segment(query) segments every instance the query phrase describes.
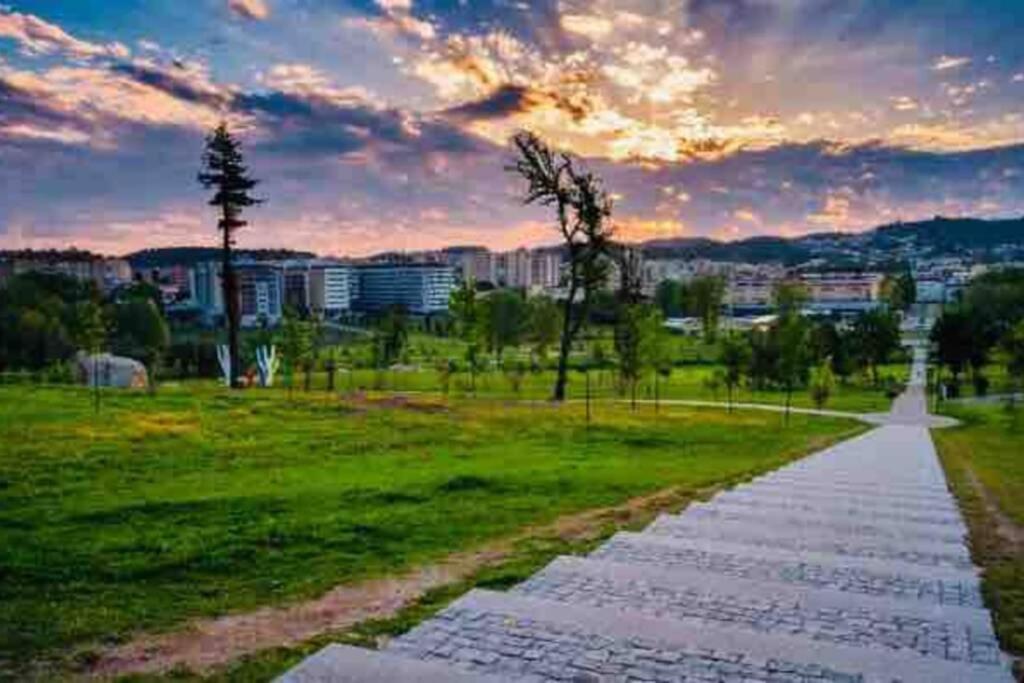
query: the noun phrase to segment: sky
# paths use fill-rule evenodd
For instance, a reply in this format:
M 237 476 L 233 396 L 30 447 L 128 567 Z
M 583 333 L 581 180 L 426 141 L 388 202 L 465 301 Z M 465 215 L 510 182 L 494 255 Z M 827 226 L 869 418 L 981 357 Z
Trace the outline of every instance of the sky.
M 549 212 L 522 204 L 523 183 L 504 169 L 513 160 L 507 139 L 519 129 L 533 130 L 601 176 L 615 200 L 614 225 L 621 240 L 685 237 L 737 238 L 860 230 L 895 221 L 947 216 L 1007 217 L 1024 215 L 1024 3 L 1015 0 L 187 0 L 10 0 L 0 6 L 0 248 L 68 247 L 118 254 L 145 247 L 216 244 L 216 218 L 197 179 L 205 134 L 222 119 L 241 137 L 264 204 L 251 210 L 238 243 L 244 247 L 286 247 L 344 256 L 472 243 L 504 250 L 558 241 Z

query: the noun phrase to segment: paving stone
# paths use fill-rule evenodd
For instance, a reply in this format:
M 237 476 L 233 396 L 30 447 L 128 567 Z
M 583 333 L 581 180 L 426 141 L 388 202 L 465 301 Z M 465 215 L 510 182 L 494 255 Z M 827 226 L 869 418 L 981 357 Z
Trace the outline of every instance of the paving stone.
M 916 566 L 885 570 L 886 565 L 893 566 L 897 563 L 887 562 L 876 566 L 868 560 L 857 558 L 842 558 L 842 562 L 805 553 L 791 553 L 770 548 L 757 548 L 725 543 L 702 543 L 638 534 L 620 533 L 592 553 L 591 558 L 627 563 L 652 564 L 667 568 L 693 568 L 734 577 L 781 582 L 873 595 L 882 595 L 901 600 L 919 600 L 941 605 L 981 607 L 982 601 L 977 578 L 972 574 L 957 572 L 938 572 L 936 568 Z
M 561 558 L 520 586 L 514 592 L 550 600 L 591 606 L 626 608 L 647 614 L 748 628 L 767 633 L 803 634 L 815 640 L 913 651 L 919 654 L 954 661 L 994 664 L 1001 662 L 998 645 L 986 610 L 954 607 L 942 608 L 835 591 L 732 578 L 698 571 L 684 571 L 576 558 Z
M 514 677 L 533 676 L 549 681 L 601 680 L 706 681 L 753 680 L 810 683 L 848 681 L 926 681 L 933 683 L 968 681 L 1010 683 L 1005 663 L 972 663 L 925 656 L 903 649 L 817 641 L 800 634 L 772 634 L 741 628 L 712 625 L 694 620 L 650 616 L 635 610 L 584 606 L 517 595 L 474 591 L 432 619 L 391 642 L 387 652 L 444 663 L 469 671 Z M 453 655 L 440 654 L 419 644 L 453 632 L 476 645 L 477 652 L 489 652 L 495 656 L 486 664 L 479 663 L 480 654 L 468 655 L 457 649 Z M 529 659 L 502 656 L 496 642 L 530 640 L 536 656 Z

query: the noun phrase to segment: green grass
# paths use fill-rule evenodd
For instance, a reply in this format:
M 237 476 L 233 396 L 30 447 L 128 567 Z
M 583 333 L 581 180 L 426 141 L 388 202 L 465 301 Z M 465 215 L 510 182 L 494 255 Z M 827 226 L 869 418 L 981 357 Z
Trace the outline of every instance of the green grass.
M 1017 656 L 1024 656 L 1024 544 L 1010 541 L 999 530 L 1000 519 L 985 504 L 995 505 L 1004 518 L 1002 522 L 1024 530 L 1024 499 L 1020 495 L 1024 482 L 1024 409 L 1020 408 L 1013 414 L 1001 405 L 953 406 L 946 404 L 944 412 L 963 421 L 960 427 L 933 432 L 942 460 L 970 527 L 972 552 L 976 562 L 984 568 L 983 589 L 986 601 L 994 613 L 996 630 L 1004 649 Z
M 589 431 L 582 422 L 582 406 L 512 406 L 497 402 L 426 403 L 399 407 L 370 403 L 346 403 L 319 392 L 288 399 L 283 391 L 251 391 L 232 396 L 205 383 L 164 388 L 157 396 L 109 392 L 97 417 L 86 390 L 0 386 L 0 662 L 19 663 L 84 643 L 114 642 L 135 631 L 168 629 L 191 617 L 217 614 L 319 595 L 332 585 L 396 571 L 581 510 L 617 504 L 635 496 L 670 487 L 699 488 L 767 469 L 861 428 L 845 421 L 795 417 L 786 429 L 779 415 L 665 408 L 657 417 L 650 408 L 633 414 L 619 406 L 601 405 Z
M 555 379 L 555 371 L 548 370 L 524 375 L 518 393 L 506 374 L 493 370 L 477 374 L 474 393 L 470 374 L 461 372 L 451 377 L 448 395 L 458 397 L 471 396 L 510 399 L 546 399 L 550 397 Z M 337 389 L 345 391 L 376 390 L 441 394 L 440 375 L 431 368 L 378 371 L 366 369 L 340 372 L 335 379 Z M 714 391 L 707 383 L 718 367 L 714 365 L 692 365 L 675 368 L 669 377 L 658 379 L 658 393 L 662 399 L 725 401 L 727 397 L 723 386 Z M 874 386 L 867 377 L 857 376 L 844 385 L 838 383 L 824 408 L 854 412 L 884 412 L 889 410 L 891 400 L 882 388 Z M 615 370 L 591 371 L 591 396 L 600 399 L 624 399 L 628 397 L 619 384 Z M 742 386 L 735 393 L 735 401 L 782 405 L 785 400 L 784 392 L 776 390 L 754 391 Z M 571 371 L 567 391 L 568 399 L 583 399 L 586 394 L 586 378 L 582 372 Z M 880 369 L 880 375 L 902 383 L 907 380 L 908 368 L 905 364 L 886 365 Z M 638 399 L 653 400 L 655 392 L 653 375 L 648 374 L 638 385 Z M 797 390 L 793 396 L 793 406 L 814 407 L 808 390 Z M 327 382 L 325 373 L 314 373 L 312 385 L 315 391 L 325 389 Z M 301 386 L 303 377 L 297 376 L 294 384 Z

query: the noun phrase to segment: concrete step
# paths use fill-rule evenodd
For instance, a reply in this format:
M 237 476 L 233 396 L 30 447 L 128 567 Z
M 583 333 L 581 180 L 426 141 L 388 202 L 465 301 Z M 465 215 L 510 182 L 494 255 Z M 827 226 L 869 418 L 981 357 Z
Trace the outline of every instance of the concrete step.
M 507 676 L 494 676 L 459 669 L 443 662 L 414 659 L 397 654 L 356 648 L 333 643 L 317 652 L 277 679 L 277 683 L 393 683 L 397 681 L 423 683 L 472 683 L 476 682 L 495 683 L 516 680 Z
M 937 606 L 919 602 L 899 601 L 838 591 L 735 578 L 694 570 L 666 570 L 650 565 L 638 565 L 563 556 L 513 590 L 517 593 L 558 602 L 633 610 L 652 616 L 699 620 L 710 625 L 752 629 L 758 632 L 808 636 L 811 640 L 906 651 L 946 660 L 990 664 L 1000 663 L 1000 650 L 986 609 Z
M 827 530 L 837 535 L 872 537 L 913 542 L 941 543 L 962 546 L 966 543 L 964 531 L 942 527 L 899 524 L 877 521 L 868 522 L 834 516 L 829 517 L 813 516 L 796 512 L 791 513 L 760 510 L 716 507 L 704 504 L 692 504 L 677 518 L 684 519 L 704 519 L 711 518 L 723 521 L 739 522 L 760 520 L 761 524 L 771 524 L 779 528 Z
M 387 650 L 408 657 L 448 663 L 474 672 L 534 680 L 617 681 L 633 680 L 758 681 L 776 680 L 811 681 L 862 680 L 867 682 L 924 681 L 931 683 L 977 682 L 1010 683 L 1006 664 L 976 664 L 943 660 L 880 647 L 865 647 L 817 641 L 797 635 L 759 633 L 748 629 L 714 626 L 695 620 L 648 616 L 635 610 L 587 606 L 486 591 L 473 591 L 436 616 L 390 644 Z
M 736 497 L 716 496 L 708 502 L 706 506 L 724 509 L 765 511 L 775 513 L 789 513 L 806 514 L 813 517 L 835 517 L 872 523 L 877 522 L 881 523 L 890 522 L 897 524 L 942 526 L 964 534 L 967 530 L 959 516 L 907 511 L 879 510 L 874 508 L 837 504 L 825 504 L 796 500 L 783 500 L 745 499 Z
M 770 484 L 791 487 L 795 489 L 804 488 L 825 492 L 844 492 L 852 494 L 880 495 L 901 497 L 910 500 L 951 500 L 951 492 L 943 485 L 925 486 L 914 484 L 901 484 L 884 480 L 880 473 L 876 473 L 871 478 L 857 479 L 850 477 L 842 478 L 830 473 L 804 474 L 787 474 L 781 472 L 752 480 L 749 484 Z
M 653 534 L 618 533 L 589 556 L 594 559 L 627 563 L 657 565 L 667 570 L 678 568 L 711 572 L 743 579 L 790 583 L 796 585 L 887 597 L 894 600 L 918 600 L 934 604 L 967 607 L 982 607 L 978 577 L 972 572 L 870 559 L 751 546 L 706 539 L 682 539 Z
M 838 535 L 827 529 L 782 527 L 769 521 L 724 522 L 713 518 L 698 518 L 684 519 L 676 516 L 662 515 L 644 531 L 650 533 L 689 538 L 710 538 L 741 544 L 781 548 L 796 551 L 810 551 L 844 556 L 867 557 L 883 560 L 898 560 L 906 563 L 930 566 L 941 566 L 963 570 L 974 570 L 967 547 L 955 544 L 899 541 L 869 537 L 863 538 Z
M 799 501 L 824 505 L 863 507 L 881 510 L 930 514 L 931 513 L 960 517 L 960 511 L 952 499 L 944 501 L 938 499 L 928 502 L 909 501 L 897 496 L 846 495 L 833 492 L 825 493 L 818 493 L 806 490 L 794 490 L 779 486 L 755 485 L 742 485 L 720 493 L 716 497 L 744 500 L 789 501 Z

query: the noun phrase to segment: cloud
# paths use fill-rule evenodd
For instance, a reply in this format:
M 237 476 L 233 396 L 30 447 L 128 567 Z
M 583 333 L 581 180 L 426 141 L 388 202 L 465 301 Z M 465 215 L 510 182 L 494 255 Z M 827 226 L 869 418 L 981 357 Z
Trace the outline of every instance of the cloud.
M 270 15 L 270 10 L 266 0 L 228 0 L 228 8 L 234 13 L 243 19 L 262 21 L 268 19 Z
M 936 60 L 932 66 L 932 69 L 936 71 L 945 71 L 959 68 L 967 65 L 971 63 L 971 58 L 942 55 L 939 59 Z
M 77 58 L 104 57 L 102 56 L 125 58 L 130 54 L 128 48 L 121 43 L 99 44 L 81 40 L 71 35 L 58 26 L 33 15 L 5 10 L 0 5 L 0 38 L 12 39 L 19 44 L 23 52 L 29 55 L 45 55 L 61 53 Z
M 917 110 L 919 106 L 916 100 L 908 96 L 898 96 L 896 97 L 890 98 L 893 108 L 898 111 L 912 111 Z

